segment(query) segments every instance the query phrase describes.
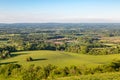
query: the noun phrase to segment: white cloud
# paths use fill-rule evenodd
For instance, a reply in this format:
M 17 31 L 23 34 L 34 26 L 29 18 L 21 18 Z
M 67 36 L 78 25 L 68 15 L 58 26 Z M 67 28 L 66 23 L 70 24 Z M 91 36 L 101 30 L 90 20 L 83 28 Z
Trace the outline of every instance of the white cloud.
M 71 22 L 78 23 L 82 22 L 80 23 L 87 22 L 97 22 L 95 23 L 100 22 L 104 22 L 102 23 L 107 22 L 112 22 L 110 23 L 115 22 L 120 22 L 120 18 L 115 18 L 115 16 L 113 17 L 101 17 L 97 18 L 97 16 L 88 16 L 84 17 L 75 15 L 74 16 L 70 15 L 63 16 L 63 14 L 59 15 L 60 14 L 51 14 L 37 13 L 17 13 L 19 12 L 11 13 L 6 12 L 2 13 L 1 11 L 0 16 L 0 23 L 22 23 L 26 22 L 26 23 L 28 22 L 37 23 L 41 22 L 39 23 L 46 22 Z

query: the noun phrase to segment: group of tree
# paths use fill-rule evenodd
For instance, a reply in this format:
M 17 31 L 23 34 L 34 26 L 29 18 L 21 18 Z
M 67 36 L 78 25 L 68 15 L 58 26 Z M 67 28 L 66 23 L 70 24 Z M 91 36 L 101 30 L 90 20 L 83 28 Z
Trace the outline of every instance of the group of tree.
M 0 53 L 0 57 L 3 59 L 7 58 L 12 56 L 10 52 L 8 50 L 4 50 Z
M 11 46 L 2 46 L 4 47 L 0 47 L 0 57 L 3 59 L 10 57 L 12 57 L 11 51 L 12 52 L 13 52 L 17 51 L 15 47 Z

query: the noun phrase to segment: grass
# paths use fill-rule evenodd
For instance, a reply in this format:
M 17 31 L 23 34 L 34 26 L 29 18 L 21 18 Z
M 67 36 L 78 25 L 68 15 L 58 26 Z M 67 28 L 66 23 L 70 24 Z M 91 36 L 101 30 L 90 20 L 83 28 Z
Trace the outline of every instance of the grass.
M 78 76 L 66 77 L 55 79 L 58 80 L 120 80 L 120 72 L 113 72 L 109 73 L 101 73 L 100 75 L 100 73 L 92 75 L 84 75 Z
M 98 56 L 92 55 L 88 55 L 73 53 L 58 51 L 48 51 L 41 50 L 39 51 L 27 51 L 12 53 L 13 55 L 13 57 L 3 60 L 0 60 L 0 64 L 18 63 L 25 66 L 25 67 L 31 65 L 31 64 L 35 64 L 37 66 L 44 66 L 50 64 L 57 65 L 55 66 L 63 67 L 73 65 L 79 66 L 82 65 L 86 65 L 92 67 L 103 64 L 106 64 L 110 62 L 114 59 L 120 59 L 120 55 L 119 54 L 109 55 L 96 55 Z M 30 62 L 27 62 L 26 59 L 27 58 L 29 57 L 32 57 L 34 60 Z
M 24 65 L 22 66 L 26 67 L 32 64 L 33 64 L 37 66 L 44 66 L 50 64 L 51 64 L 61 67 L 69 66 L 74 65 L 78 66 L 83 65 L 87 65 L 89 67 L 93 67 L 104 64 L 108 64 L 110 62 L 114 59 L 120 59 L 120 54 L 104 55 L 88 55 L 73 53 L 58 51 L 53 51 L 42 50 L 38 51 L 28 51 L 18 52 L 12 53 L 12 57 L 4 60 L 0 60 L 0 64 L 19 63 L 18 64 Z M 57 80 L 119 80 L 120 78 L 120 72 L 111 72 L 109 73 L 98 73 L 91 75 L 93 74 L 87 75 L 83 75 L 75 76 L 65 77 L 54 79 Z M 22 80 L 21 76 L 17 76 L 16 78 L 9 76 L 11 77 L 5 78 L 4 75 L 0 75 L 0 78 L 4 80 Z M 33 61 L 28 62 L 25 60 L 29 57 L 32 57 L 33 59 Z M 54 80 L 52 79 L 47 79 L 50 80 Z

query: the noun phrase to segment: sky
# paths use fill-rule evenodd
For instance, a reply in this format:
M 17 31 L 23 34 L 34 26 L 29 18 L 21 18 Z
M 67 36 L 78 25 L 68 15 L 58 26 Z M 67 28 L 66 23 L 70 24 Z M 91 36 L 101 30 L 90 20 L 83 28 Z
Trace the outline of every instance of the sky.
M 120 21 L 120 0 L 0 0 L 0 23 L 55 23 L 53 22 L 62 23 L 110 23 L 119 23 Z

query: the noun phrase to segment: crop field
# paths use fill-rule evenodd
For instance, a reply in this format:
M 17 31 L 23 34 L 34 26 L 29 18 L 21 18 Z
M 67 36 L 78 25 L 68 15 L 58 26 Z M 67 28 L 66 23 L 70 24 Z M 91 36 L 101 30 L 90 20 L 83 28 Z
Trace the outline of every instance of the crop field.
M 120 37 L 102 37 L 101 40 L 103 42 L 107 42 L 116 43 L 120 43 Z
M 110 62 L 114 59 L 120 59 L 120 55 L 119 54 L 105 55 L 89 55 L 79 54 L 75 53 L 75 54 L 68 52 L 58 51 L 54 51 L 40 50 L 38 51 L 27 51 L 12 53 L 12 57 L 0 61 L 0 64 L 17 63 L 25 66 L 25 67 L 30 65 L 33 64 L 37 66 L 45 66 L 49 64 L 55 65 L 61 67 L 69 66 L 74 65 L 78 66 L 83 65 L 87 65 L 89 68 L 89 66 L 92 67 L 103 64 L 106 64 Z M 29 57 L 32 57 L 33 59 L 33 61 L 28 62 L 25 60 Z

